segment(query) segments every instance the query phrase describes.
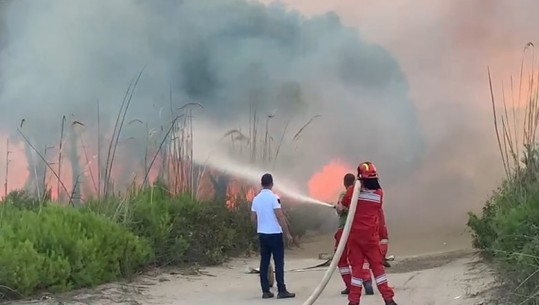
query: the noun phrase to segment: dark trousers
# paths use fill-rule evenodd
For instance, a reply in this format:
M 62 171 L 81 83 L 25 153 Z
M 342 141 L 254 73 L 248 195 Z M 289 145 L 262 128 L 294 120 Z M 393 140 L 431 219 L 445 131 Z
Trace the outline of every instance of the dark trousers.
M 261 287 L 263 292 L 269 292 L 270 288 L 268 278 L 268 272 L 271 256 L 273 255 L 275 267 L 275 275 L 277 284 L 278 292 L 283 292 L 287 290 L 284 281 L 284 250 L 283 233 L 278 234 L 259 234 L 260 252 L 261 257 L 260 264 L 260 277 Z

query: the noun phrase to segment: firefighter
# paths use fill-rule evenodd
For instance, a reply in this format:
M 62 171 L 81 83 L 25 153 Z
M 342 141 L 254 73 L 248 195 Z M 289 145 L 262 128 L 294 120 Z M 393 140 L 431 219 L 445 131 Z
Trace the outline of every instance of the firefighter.
M 349 173 L 344 176 L 343 180 L 345 191 L 340 194 L 337 206 L 337 213 L 339 216 L 339 223 L 338 228 L 335 234 L 335 252 L 340 241 L 343 231 L 345 225 L 348 212 L 348 209 L 342 206 L 341 202 L 346 192 L 349 188 L 353 188 L 355 181 L 355 174 Z M 341 291 L 341 294 L 348 295 L 350 290 L 351 278 L 351 269 L 349 265 L 347 249 L 346 246 L 343 252 L 338 263 L 338 268 L 344 283 L 345 283 L 345 289 Z M 367 295 L 371 295 L 375 293 L 374 292 L 370 278 L 370 270 L 367 263 L 363 284 Z
M 383 264 L 383 257 L 380 248 L 380 238 L 379 229 L 383 199 L 383 192 L 378 181 L 378 175 L 375 166 L 369 162 L 363 162 L 358 167 L 358 178 L 361 183 L 360 193 L 358 199 L 357 206 L 348 240 L 348 255 L 349 261 L 352 271 L 352 275 L 349 296 L 348 294 L 349 305 L 359 305 L 363 282 L 362 277 L 364 276 L 363 272 L 364 260 L 368 262 L 375 278 L 375 282 L 384 300 L 386 305 L 398 305 L 393 301 L 394 294 L 393 289 L 389 287 Z M 350 205 L 354 188 L 349 188 L 342 199 L 342 205 L 348 209 Z
M 383 265 L 387 268 L 392 267 L 386 259 L 388 251 L 388 232 L 385 221 L 385 217 L 383 207 L 380 209 L 379 222 L 379 232 L 380 242 L 379 244 L 383 259 Z M 375 293 L 372 288 L 372 280 L 370 267 L 368 262 L 365 260 L 363 267 L 363 273 L 362 278 L 364 287 L 367 295 L 371 295 Z M 370 286 L 370 290 L 366 287 Z

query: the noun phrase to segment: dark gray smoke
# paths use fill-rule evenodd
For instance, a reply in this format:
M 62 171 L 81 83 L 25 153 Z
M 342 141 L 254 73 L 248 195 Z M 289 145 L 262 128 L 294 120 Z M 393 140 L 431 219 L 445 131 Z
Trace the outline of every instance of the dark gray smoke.
M 237 0 L 196 0 L 174 1 L 99 0 L 87 1 L 59 0 L 16 0 L 2 8 L 1 31 L 5 38 L 0 53 L 0 128 L 13 137 L 22 117 L 26 119 L 24 129 L 40 147 L 58 142 L 62 116 L 82 121 L 92 133 L 96 133 L 96 100 L 100 101 L 103 125 L 108 133 L 123 96 L 131 80 L 144 68 L 127 119 L 140 119 L 153 128 L 165 125 L 170 118 L 170 91 L 175 108 L 192 101 L 204 104 L 205 110 L 197 112 L 195 120 L 208 122 L 214 127 L 205 134 L 223 134 L 230 128 L 247 128 L 250 107 L 256 108 L 262 117 L 275 112 L 270 128 L 276 138 L 281 132 L 289 119 L 294 123 L 286 135 L 290 139 L 301 125 L 314 115 L 322 115 L 305 130 L 297 148 L 285 144 L 282 161 L 295 176 L 306 179 L 332 159 L 340 158 L 352 164 L 365 157 L 385 168 L 391 168 L 384 180 L 389 183 L 403 177 L 421 160 L 424 153 L 424 141 L 417 122 L 416 111 L 408 96 L 408 83 L 398 64 L 391 54 L 379 46 L 364 41 L 356 30 L 344 27 L 334 13 L 308 19 L 279 5 L 268 6 Z M 145 128 L 140 125 L 126 127 L 125 134 L 145 142 Z M 143 144 L 138 151 L 128 153 L 140 159 L 143 154 Z M 199 146 L 205 140 L 194 131 Z

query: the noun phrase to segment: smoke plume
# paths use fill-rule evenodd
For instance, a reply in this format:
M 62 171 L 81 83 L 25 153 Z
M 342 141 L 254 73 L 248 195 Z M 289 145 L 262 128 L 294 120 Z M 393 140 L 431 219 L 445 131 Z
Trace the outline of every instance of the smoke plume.
M 487 73 L 487 67 L 491 68 L 497 99 L 501 99 L 503 81 L 506 96 L 510 96 L 510 77 L 517 85 L 524 46 L 530 41 L 539 42 L 538 22 L 533 13 L 539 9 L 539 2 L 531 0 L 517 1 L 415 0 L 400 0 L 385 2 L 343 0 L 335 1 L 285 0 L 284 3 L 309 15 L 315 15 L 327 11 L 335 11 L 346 25 L 358 27 L 366 40 L 378 43 L 389 51 L 399 62 L 410 84 L 410 96 L 418 110 L 419 124 L 425 137 L 426 153 L 420 165 L 411 172 L 412 178 L 386 187 L 386 211 L 390 226 L 395 234 L 406 231 L 405 235 L 415 232 L 419 239 L 432 235 L 440 235 L 439 244 L 445 233 L 460 234 L 464 230 L 467 211 L 478 211 L 503 177 L 503 171 L 492 124 L 492 113 Z M 399 166 L 396 161 L 393 165 L 381 167 L 383 177 Z M 527 52 L 526 63 L 531 63 L 531 53 Z
M 128 114 L 130 119 L 139 119 L 155 127 L 170 119 L 170 92 L 175 108 L 192 101 L 202 104 L 205 109 L 196 113 L 195 144 L 199 151 L 205 152 L 211 147 L 204 135 L 218 139 L 230 128 L 247 128 L 250 107 L 257 110 L 262 131 L 267 115 L 276 115 L 268 124 L 275 144 L 287 122 L 291 122 L 284 138 L 289 139 L 311 117 L 319 115 L 293 144 L 284 141 L 279 164 L 294 178 L 306 180 L 331 159 L 339 157 L 353 164 L 360 158 L 370 158 L 384 166 L 399 162 L 387 179 L 403 177 L 423 157 L 424 145 L 414 106 L 408 96 L 408 83 L 397 62 L 383 47 L 364 41 L 355 29 L 344 27 L 334 13 L 308 18 L 277 3 L 269 6 L 237 0 L 223 1 L 140 1 L 132 0 L 110 1 L 72 1 L 68 0 L 30 1 L 11 1 L 2 12 L 6 42 L 0 53 L 1 88 L 0 95 L 1 128 L 12 136 L 21 119 L 25 119 L 25 131 L 41 146 L 58 142 L 62 115 L 83 121 L 96 134 L 96 101 L 100 100 L 101 120 L 109 130 L 129 82 L 144 68 Z M 127 126 L 124 137 L 133 136 L 143 142 L 144 128 Z

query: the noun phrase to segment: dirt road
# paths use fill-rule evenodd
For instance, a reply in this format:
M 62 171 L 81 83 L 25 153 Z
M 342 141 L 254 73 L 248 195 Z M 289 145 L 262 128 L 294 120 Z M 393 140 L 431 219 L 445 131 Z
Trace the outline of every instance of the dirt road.
M 325 268 L 300 272 L 290 270 L 320 264 L 320 260 L 292 252 L 288 257 L 286 279 L 290 290 L 297 293 L 297 298 L 289 300 L 262 300 L 260 296 L 258 274 L 245 274 L 247 266 L 257 266 L 257 259 L 235 260 L 223 266 L 209 268 L 160 273 L 144 276 L 134 283 L 108 285 L 93 291 L 79 292 L 75 295 L 57 297 L 39 301 L 32 304 L 69 305 L 89 304 L 94 305 L 123 304 L 136 305 L 240 305 L 277 304 L 300 305 L 307 299 L 324 275 Z M 389 283 L 395 288 L 397 302 L 402 305 L 463 305 L 496 304 L 486 300 L 494 286 L 494 282 L 489 270 L 471 250 L 463 250 L 437 255 L 403 258 L 398 258 L 393 267 L 388 270 Z M 324 305 L 347 304 L 347 299 L 338 293 L 344 287 L 339 276 L 336 272 L 316 304 Z M 362 305 L 378 305 L 383 304 L 377 291 L 375 295 L 362 298 Z M 31 303 L 16 302 L 18 305 Z
M 389 277 L 390 284 L 395 288 L 396 300 L 401 304 L 442 305 L 477 305 L 484 301 L 484 297 L 481 293 L 487 290 L 492 284 L 487 268 L 479 263 L 471 252 L 458 252 L 447 255 L 416 259 L 396 263 Z M 241 262 L 237 261 L 226 268 L 213 268 L 206 270 L 211 274 L 197 277 L 168 277 L 169 281 L 154 287 L 147 292 L 150 296 L 159 300 L 159 304 L 172 304 L 176 305 L 185 304 L 199 305 L 206 304 L 223 304 L 248 305 L 276 303 L 300 305 L 307 299 L 323 276 L 325 269 L 300 272 L 289 271 L 286 275 L 290 289 L 298 294 L 296 300 L 277 300 L 273 301 L 261 300 L 258 288 L 258 275 L 242 274 L 246 264 L 253 265 L 257 262 Z M 343 287 L 339 276 L 335 273 L 333 278 L 316 304 L 347 304 L 346 298 L 341 296 L 339 292 Z M 287 269 L 301 268 L 321 262 L 313 259 L 291 259 L 287 265 Z M 363 298 L 362 304 L 368 305 L 383 304 L 378 294 Z M 141 304 L 158 304 L 143 302 Z

